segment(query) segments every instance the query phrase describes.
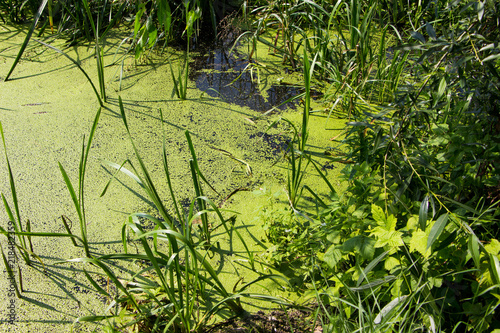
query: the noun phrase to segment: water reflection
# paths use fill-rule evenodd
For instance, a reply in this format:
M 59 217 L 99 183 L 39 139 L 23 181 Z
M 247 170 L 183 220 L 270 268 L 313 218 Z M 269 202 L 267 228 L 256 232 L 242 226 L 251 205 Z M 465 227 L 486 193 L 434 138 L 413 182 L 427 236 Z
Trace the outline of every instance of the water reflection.
M 217 47 L 208 48 L 204 54 L 192 58 L 190 78 L 196 82 L 196 87 L 212 97 L 220 97 L 228 102 L 247 107 L 260 112 L 265 112 L 273 108 L 284 110 L 288 108 L 295 108 L 298 103 L 297 100 L 285 103 L 289 99 L 296 96 L 304 90 L 300 87 L 285 85 L 272 85 L 267 91 L 267 98 L 262 95 L 256 82 L 256 72 L 252 73 L 249 69 L 251 65 L 249 61 L 245 59 L 235 52 L 228 57 L 228 51 L 221 46 Z

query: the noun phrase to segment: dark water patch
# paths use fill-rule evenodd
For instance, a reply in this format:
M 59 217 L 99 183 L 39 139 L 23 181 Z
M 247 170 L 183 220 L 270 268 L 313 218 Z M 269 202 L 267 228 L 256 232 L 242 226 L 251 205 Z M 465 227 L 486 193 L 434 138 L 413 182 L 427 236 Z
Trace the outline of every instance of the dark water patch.
M 249 139 L 254 139 L 261 140 L 266 143 L 268 150 L 271 154 L 266 154 L 264 155 L 266 159 L 272 159 L 276 156 L 279 155 L 288 150 L 290 139 L 284 135 L 276 134 L 270 134 L 262 132 L 257 132 L 259 133 L 249 135 Z
M 251 67 L 256 64 L 245 59 L 235 51 L 229 56 L 229 51 L 222 46 L 213 46 L 203 51 L 201 55 L 193 57 L 190 66 L 190 78 L 196 83 L 196 87 L 210 96 L 220 98 L 230 103 L 248 107 L 256 111 L 265 112 L 273 108 L 280 110 L 285 110 L 289 108 L 295 109 L 299 101 L 295 100 L 287 101 L 304 92 L 303 88 L 292 85 L 272 85 L 267 91 L 266 97 L 262 94 L 256 81 L 257 77 L 257 71 L 251 71 Z

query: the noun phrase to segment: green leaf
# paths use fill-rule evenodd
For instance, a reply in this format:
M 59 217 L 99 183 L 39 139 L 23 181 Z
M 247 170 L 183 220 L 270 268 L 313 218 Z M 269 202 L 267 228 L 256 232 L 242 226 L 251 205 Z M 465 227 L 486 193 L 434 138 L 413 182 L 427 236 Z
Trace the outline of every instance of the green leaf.
M 419 215 L 419 225 L 421 230 L 425 230 L 426 228 L 427 221 L 428 215 L 429 197 L 430 196 L 426 195 L 420 206 Z
M 384 307 L 376 317 L 374 321 L 374 324 L 379 324 L 382 322 L 383 318 L 387 316 L 394 308 L 402 302 L 406 301 L 404 300 L 408 297 L 406 294 L 405 296 L 397 297 L 390 302 L 385 306 Z
M 410 31 L 411 38 L 412 36 L 415 40 L 416 39 L 425 44 L 426 40 L 425 42 L 425 37 L 421 34 L 419 32 L 413 31 L 411 33 Z
M 381 227 L 375 227 L 372 231 L 370 235 L 375 236 L 376 238 L 375 248 L 378 248 L 388 246 L 392 248 L 400 247 L 404 245 L 402 238 L 402 233 L 398 231 L 392 230 L 387 230 Z
M 500 284 L 500 266 L 499 259 L 495 256 L 491 254 L 489 254 L 489 259 L 491 276 L 494 283 L 496 284 Z
M 381 279 L 379 279 L 363 285 L 359 287 L 351 288 L 350 287 L 351 291 L 362 291 L 367 289 L 371 289 L 378 286 L 395 280 L 396 279 L 398 279 L 396 277 L 392 275 L 389 275 Z
M 487 57 L 484 60 L 483 58 L 483 62 L 494 60 L 498 58 L 500 58 L 500 54 L 493 54 L 495 55 L 491 55 Z
M 384 226 L 386 225 L 386 218 L 385 213 L 384 213 L 382 208 L 379 206 L 372 204 L 371 206 L 371 210 L 373 219 L 377 222 L 377 224 Z
M 357 282 L 356 287 L 359 287 L 363 281 L 364 279 L 368 274 L 370 272 L 384 259 L 389 252 L 390 251 L 386 251 L 380 255 L 368 264 L 365 269 L 364 269 L 362 274 L 360 274 L 360 275 Z
M 396 258 L 391 256 L 386 259 L 384 263 L 384 269 L 388 270 L 386 271 L 390 271 L 395 267 L 396 267 L 400 265 L 400 261 Z
M 391 231 L 395 231 L 396 225 L 397 225 L 397 221 L 396 216 L 395 218 L 392 214 L 387 217 L 386 228 L 386 230 Z
M 440 83 L 438 89 L 437 95 L 436 102 L 440 100 L 442 96 L 443 96 L 447 86 L 447 84 L 446 80 L 443 76 L 440 81 Z
M 428 35 L 434 40 L 438 39 L 437 38 L 435 30 L 433 26 L 428 22 L 427 22 L 425 27 Z
M 410 252 L 414 252 L 416 251 L 422 255 L 426 258 L 430 257 L 431 251 L 427 246 L 427 241 L 428 237 L 426 233 L 422 230 L 415 230 L 417 231 L 413 232 L 412 237 L 410 241 Z
M 434 224 L 431 229 L 428 239 L 427 244 L 427 248 L 430 248 L 440 235 L 444 229 L 448 220 L 448 213 L 441 215 Z
M 375 247 L 374 249 L 375 241 L 367 236 L 362 235 L 358 235 L 346 241 L 342 246 L 342 250 L 348 252 L 354 252 L 355 250 L 365 259 L 371 259 L 375 252 Z
M 474 262 L 475 265 L 479 270 L 480 266 L 480 260 L 479 245 L 479 241 L 475 235 L 471 234 L 469 237 L 468 244 L 468 249 Z
M 161 0 L 159 1 L 158 2 L 158 13 L 157 11 L 159 25 L 163 26 L 163 27 L 166 37 L 168 37 L 170 29 L 172 18 L 171 10 L 167 0 Z
M 43 0 L 39 8 L 34 17 L 33 23 L 29 30 L 27 35 L 19 51 L 17 56 L 6 77 L 3 81 L 7 81 L 11 75 L 18 63 L 27 46 L 32 35 L 38 23 L 40 17 L 43 12 L 45 7 L 47 4 L 48 0 Z
M 496 239 L 492 239 L 489 244 L 485 245 L 484 247 L 486 251 L 490 254 L 495 255 L 497 256 L 500 252 L 500 242 Z M 477 238 L 476 239 L 477 241 Z
M 476 7 L 478 20 L 481 21 L 484 15 L 484 3 L 480 1 L 478 1 L 476 5 L 478 6 Z
M 140 2 L 138 10 L 135 17 L 134 30 L 134 41 L 136 38 L 138 33 L 141 26 L 141 19 L 145 11 L 145 4 Z
M 340 250 L 336 248 L 336 245 L 333 245 L 328 248 L 323 257 L 323 261 L 331 268 L 334 268 L 337 264 L 342 258 L 342 254 Z

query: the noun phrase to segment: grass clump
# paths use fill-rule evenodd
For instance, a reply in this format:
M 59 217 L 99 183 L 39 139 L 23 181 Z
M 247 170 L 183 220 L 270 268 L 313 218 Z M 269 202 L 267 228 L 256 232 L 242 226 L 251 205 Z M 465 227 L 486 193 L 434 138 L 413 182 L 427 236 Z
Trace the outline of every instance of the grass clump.
M 316 211 L 305 214 L 296 210 L 297 201 L 293 200 L 289 212 L 265 213 L 264 218 L 269 239 L 276 244 L 269 258 L 271 265 L 288 268 L 291 275 L 299 274 L 296 287 L 319 303 L 318 316 L 324 321 L 323 329 L 330 332 L 373 331 L 488 331 L 496 328 L 498 301 L 492 292 L 498 287 L 498 259 L 497 242 L 499 174 L 495 157 L 498 151 L 498 69 L 498 50 L 493 41 L 498 38 L 497 6 L 490 2 L 463 5 L 453 2 L 412 4 L 409 8 L 410 23 L 404 25 L 397 10 L 386 3 L 349 1 L 303 3 L 274 1 L 270 6 L 255 7 L 255 31 L 249 44 L 263 40 L 260 36 L 267 28 L 277 31 L 274 43 L 264 42 L 293 69 L 299 64 L 305 69 L 312 58 L 316 70 L 311 76 L 317 85 L 325 87 L 325 111 L 349 119 L 347 134 L 343 141 L 349 164 L 343 169 L 343 180 L 349 185 L 344 193 L 337 193 L 330 182 L 313 161 L 317 173 L 331 188 L 328 199 L 308 190 L 317 206 Z M 307 107 L 305 107 L 300 138 L 294 139 L 295 151 L 291 147 L 289 168 L 292 174 L 298 170 L 295 154 L 304 153 L 303 133 L 307 133 Z M 373 45 L 374 30 L 382 31 L 379 45 Z M 306 188 L 301 185 L 297 188 L 289 186 L 290 197 Z M 309 78 L 304 70 L 306 88 Z M 285 5 L 280 15 L 275 11 Z

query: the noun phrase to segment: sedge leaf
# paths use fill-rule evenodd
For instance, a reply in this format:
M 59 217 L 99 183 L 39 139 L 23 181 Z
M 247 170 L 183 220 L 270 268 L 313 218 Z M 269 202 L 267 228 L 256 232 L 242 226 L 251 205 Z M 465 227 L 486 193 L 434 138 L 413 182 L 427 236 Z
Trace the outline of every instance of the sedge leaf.
M 444 229 L 448 220 L 448 213 L 441 215 L 437 220 L 432 227 L 428 238 L 427 245 L 427 249 L 431 247 L 436 240 L 440 235 Z

